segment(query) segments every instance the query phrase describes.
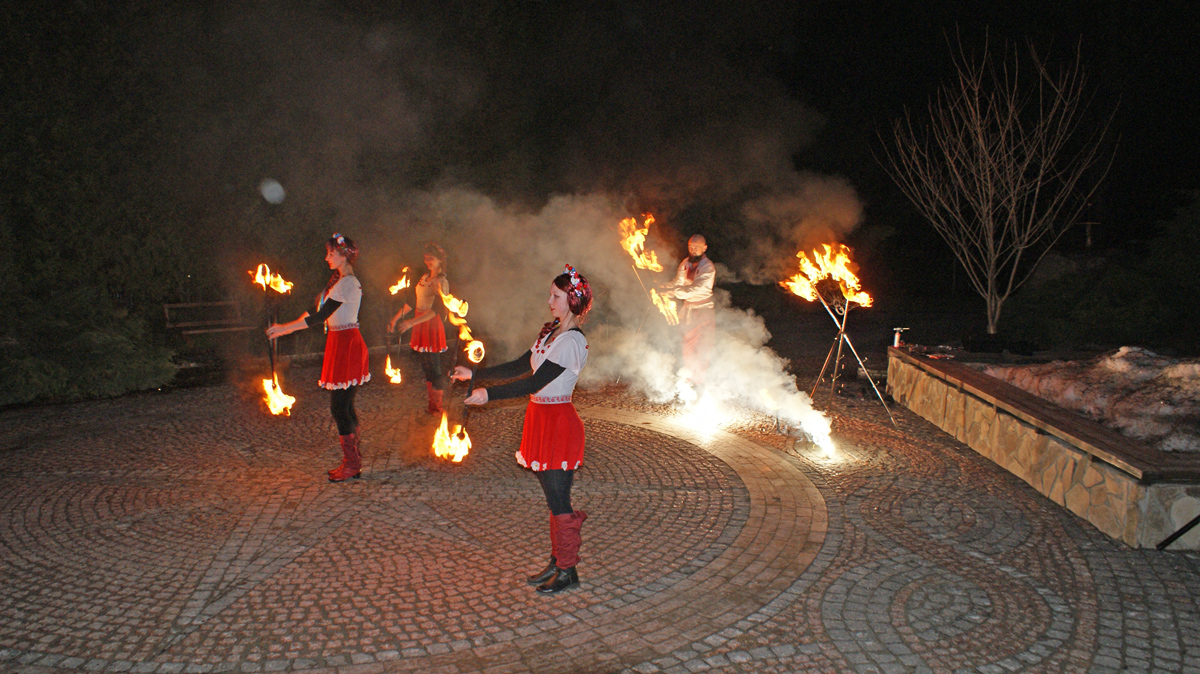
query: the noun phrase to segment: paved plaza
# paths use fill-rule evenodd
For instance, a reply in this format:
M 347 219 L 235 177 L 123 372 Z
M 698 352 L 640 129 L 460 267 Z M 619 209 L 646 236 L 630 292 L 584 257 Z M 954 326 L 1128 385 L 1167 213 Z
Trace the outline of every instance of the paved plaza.
M 591 514 L 583 530 L 581 587 L 556 595 L 538 596 L 523 578 L 544 566 L 548 552 L 547 512 L 536 480 L 513 461 L 524 405 L 514 400 L 472 412 L 469 431 L 475 445 L 462 465 L 436 459 L 428 451 L 436 420 L 423 412 L 424 382 L 393 386 L 376 379 L 359 392 L 365 469 L 363 479 L 332 485 L 324 477 L 340 456 L 325 394 L 315 387 L 316 370 L 292 368 L 284 386 L 298 399 L 291 418 L 270 418 L 250 383 L 131 396 L 118 400 L 0 412 L 0 670 L 44 674 L 64 672 L 562 672 L 772 672 L 1200 672 L 1200 554 L 1135 550 L 1113 541 L 903 408 L 894 409 L 898 430 L 875 398 L 818 398 L 832 419 L 837 449 L 832 455 L 774 430 L 769 418 L 736 410 L 734 422 L 709 435 L 684 425 L 669 406 L 655 405 L 615 386 L 576 394 L 589 442 L 574 492 L 575 505 Z

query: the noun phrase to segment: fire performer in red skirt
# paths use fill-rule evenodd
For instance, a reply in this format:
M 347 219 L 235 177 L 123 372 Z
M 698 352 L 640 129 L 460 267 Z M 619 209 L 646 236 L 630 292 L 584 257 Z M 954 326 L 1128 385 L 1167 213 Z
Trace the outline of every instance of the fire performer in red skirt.
M 416 352 L 427 383 L 428 413 L 437 414 L 443 413 L 443 397 L 448 381 L 441 357 L 448 349 L 444 323 L 435 306 L 440 306 L 440 296 L 449 294 L 449 286 L 446 269 L 446 254 L 443 248 L 435 243 L 428 243 L 424 250 L 424 262 L 429 270 L 416 285 L 414 290 L 416 307 L 413 318 L 402 321 L 398 327 L 401 333 L 412 328 L 410 346 Z M 406 304 L 403 308 L 395 314 L 389 323 L 389 330 L 396 329 L 398 320 L 413 309 Z
M 359 330 L 358 315 L 362 294 L 361 286 L 354 274 L 352 264 L 357 259 L 358 249 L 352 240 L 339 233 L 335 233 L 326 243 L 326 261 L 333 272 L 326 287 L 317 297 L 317 313 L 312 315 L 306 312 L 296 320 L 283 324 L 273 324 L 267 328 L 267 337 L 273 339 L 322 323 L 326 325 L 327 335 L 320 386 L 331 391 L 331 412 L 337 426 L 343 459 L 339 467 L 329 471 L 329 481 L 336 482 L 359 477 L 361 472 L 361 454 L 359 446 L 358 420 L 354 405 L 357 387 L 370 379 L 367 347 Z
M 517 461 L 536 475 L 545 495 L 550 512 L 551 555 L 548 567 L 527 579 L 541 593 L 555 593 L 580 584 L 576 569 L 581 541 L 581 527 L 588 514 L 571 506 L 571 489 L 575 472 L 582 463 L 584 446 L 583 424 L 571 400 L 576 381 L 587 360 L 588 346 L 586 338 L 579 327 L 591 306 L 592 292 L 585 278 L 568 265 L 563 272 L 552 281 L 548 303 L 554 321 L 545 324 L 530 350 L 512 362 L 479 370 L 476 376 L 485 379 L 508 379 L 533 374 L 508 384 L 474 389 L 465 400 L 466 404 L 481 405 L 491 400 L 531 395 L 526 411 L 520 448 L 516 454 Z M 458 365 L 452 377 L 461 380 L 472 379 L 471 369 Z

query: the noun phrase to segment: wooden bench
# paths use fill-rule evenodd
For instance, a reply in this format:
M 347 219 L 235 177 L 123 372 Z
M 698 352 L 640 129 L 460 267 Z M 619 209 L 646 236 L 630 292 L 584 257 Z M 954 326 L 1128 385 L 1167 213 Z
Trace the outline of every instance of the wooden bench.
M 908 349 L 891 347 L 889 351 L 888 387 L 894 399 L 975 450 L 1016 475 L 1047 497 L 1087 520 L 1108 535 L 1135 547 L 1154 547 L 1187 524 L 1200 508 L 1200 455 L 1188 452 L 1166 452 L 1143 444 L 962 363 L 925 357 Z M 1195 531 L 1182 539 L 1181 547 L 1200 550 L 1200 535 Z
M 246 323 L 242 315 L 240 304 L 236 301 L 227 301 L 180 303 L 164 304 L 163 306 L 167 329 L 178 329 L 185 335 L 242 331 L 256 329 L 260 326 Z

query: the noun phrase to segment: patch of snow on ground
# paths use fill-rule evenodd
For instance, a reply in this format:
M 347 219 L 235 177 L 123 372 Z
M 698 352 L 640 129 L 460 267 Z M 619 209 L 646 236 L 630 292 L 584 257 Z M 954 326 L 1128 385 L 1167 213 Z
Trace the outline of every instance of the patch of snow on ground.
M 1167 451 L 1200 452 L 1200 359 L 1182 360 L 1165 357 L 1137 347 L 1123 347 L 1117 351 L 1087 362 L 1059 361 L 1045 364 L 1013 366 L 989 365 L 982 370 L 988 374 L 1065 408 L 1073 410 L 1148 445 Z

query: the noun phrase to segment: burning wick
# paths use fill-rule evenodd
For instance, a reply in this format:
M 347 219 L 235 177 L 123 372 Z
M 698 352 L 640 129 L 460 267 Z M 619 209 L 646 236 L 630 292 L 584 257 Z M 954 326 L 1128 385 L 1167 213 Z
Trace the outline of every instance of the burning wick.
M 869 294 L 862 290 L 858 278 L 851 269 L 853 265 L 849 256 L 849 248 L 841 244 L 821 244 L 825 252 L 812 251 L 813 260 L 809 260 L 808 255 L 802 250 L 795 255 L 799 260 L 800 272 L 779 284 L 795 294 L 811 302 L 818 299 L 817 283 L 827 278 L 835 279 L 846 301 L 869 307 L 873 301 Z
M 408 267 L 405 267 L 401 270 L 403 275 L 395 285 L 389 287 L 389 291 L 391 295 L 396 295 L 399 291 L 409 287 L 411 284 L 407 278 Z
M 284 393 L 279 386 L 277 376 L 273 375 L 272 379 L 262 379 L 264 389 L 266 393 L 266 401 L 270 410 L 273 415 L 281 415 L 290 416 L 290 410 L 295 401 L 295 398 Z
M 439 458 L 448 458 L 456 463 L 460 463 L 469 452 L 472 443 L 461 426 L 456 425 L 453 434 L 449 432 L 447 414 L 443 412 L 441 423 L 435 435 L 433 446 L 435 455 Z
M 271 272 L 267 264 L 260 264 L 255 271 L 250 271 L 247 273 L 255 275 L 254 282 L 262 287 L 265 293 L 268 287 L 281 294 L 286 294 L 292 289 L 293 284 L 284 280 L 279 274 Z
M 398 369 L 393 369 L 391 363 L 389 354 L 386 359 L 385 366 L 385 373 L 389 378 L 390 383 L 395 384 L 402 384 L 402 372 Z
M 663 267 L 658 263 L 655 251 L 646 252 L 644 248 L 645 240 L 648 234 L 650 225 L 656 221 L 651 214 L 644 214 L 644 225 L 639 228 L 636 218 L 631 217 L 622 220 L 619 225 L 622 238 L 621 245 L 633 259 L 635 268 L 658 272 L 663 271 Z
M 444 304 L 449 311 L 461 318 L 465 318 L 468 311 L 468 303 L 455 297 L 453 295 L 441 293 L 439 288 L 439 293 Z
M 651 298 L 654 304 L 664 316 L 668 324 L 673 326 L 680 324 L 675 302 L 671 299 L 659 294 L 654 288 L 650 289 Z

